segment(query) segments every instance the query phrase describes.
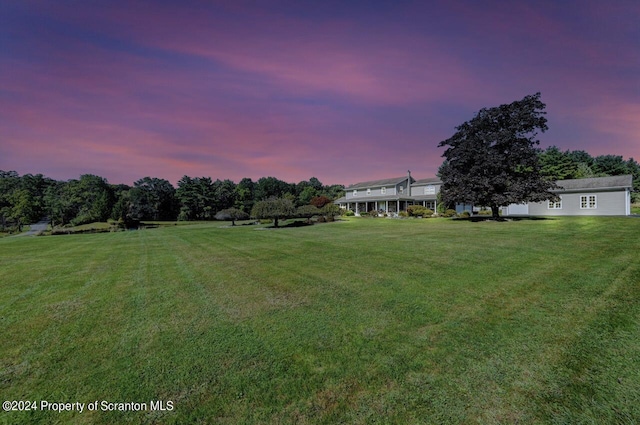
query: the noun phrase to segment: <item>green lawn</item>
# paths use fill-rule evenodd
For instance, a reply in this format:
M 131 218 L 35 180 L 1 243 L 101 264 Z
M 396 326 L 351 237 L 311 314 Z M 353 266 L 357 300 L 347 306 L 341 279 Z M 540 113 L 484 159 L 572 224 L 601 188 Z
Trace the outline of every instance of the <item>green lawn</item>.
M 128 402 L 173 401 L 172 411 L 0 412 L 0 423 L 300 423 L 421 423 L 482 424 L 505 423 L 639 423 L 640 413 L 640 218 L 568 218 L 476 223 L 443 219 L 401 220 L 356 218 L 341 222 L 275 230 L 249 226 L 225 227 L 212 223 L 114 233 L 0 239 L 0 301 L 0 399 L 5 400 L 47 400 L 51 402 Z

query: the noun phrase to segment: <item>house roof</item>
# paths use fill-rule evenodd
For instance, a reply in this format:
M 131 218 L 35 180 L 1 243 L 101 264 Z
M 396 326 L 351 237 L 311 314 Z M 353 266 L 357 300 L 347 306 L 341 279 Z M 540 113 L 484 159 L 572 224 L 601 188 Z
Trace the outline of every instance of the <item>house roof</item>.
M 407 176 L 402 176 L 404 177 L 399 177 L 387 179 L 370 181 L 362 182 L 353 184 L 347 187 L 345 190 L 351 190 L 363 188 L 379 187 L 386 186 L 390 186 L 395 185 L 407 180 Z M 412 184 L 415 182 L 415 179 L 411 178 Z
M 411 184 L 414 185 L 429 184 L 442 183 L 441 179 L 440 179 L 437 177 L 433 177 L 429 178 L 416 180 L 414 183 Z
M 632 175 L 621 175 L 617 176 L 600 177 L 577 179 L 572 179 L 556 181 L 556 183 L 560 188 L 561 191 L 581 190 L 598 189 L 615 189 L 628 188 L 632 187 Z

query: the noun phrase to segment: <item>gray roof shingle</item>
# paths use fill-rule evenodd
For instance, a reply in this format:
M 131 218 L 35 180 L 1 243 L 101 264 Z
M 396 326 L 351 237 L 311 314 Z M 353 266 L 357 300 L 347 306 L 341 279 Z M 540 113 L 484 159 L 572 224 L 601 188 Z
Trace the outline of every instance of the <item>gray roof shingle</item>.
M 387 179 L 370 181 L 362 182 L 353 184 L 347 187 L 345 190 L 351 190 L 363 188 L 369 188 L 395 185 L 407 180 L 407 176 L 399 177 Z M 416 180 L 412 178 L 412 184 Z
M 618 175 L 620 176 L 599 177 L 579 179 L 572 179 L 556 181 L 556 183 L 561 189 L 566 191 L 575 190 L 617 188 L 628 188 L 632 187 L 632 175 Z

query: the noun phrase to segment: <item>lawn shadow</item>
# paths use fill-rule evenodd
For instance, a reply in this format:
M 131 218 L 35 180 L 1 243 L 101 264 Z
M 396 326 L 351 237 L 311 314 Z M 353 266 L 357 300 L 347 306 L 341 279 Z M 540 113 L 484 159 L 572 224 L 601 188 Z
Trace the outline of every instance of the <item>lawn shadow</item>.
M 527 216 L 518 216 L 500 217 L 496 219 L 491 216 L 473 216 L 471 217 L 467 217 L 453 218 L 454 221 L 464 221 L 475 222 L 494 221 L 498 222 L 517 221 L 537 221 L 552 220 L 556 220 L 556 218 L 547 217 Z

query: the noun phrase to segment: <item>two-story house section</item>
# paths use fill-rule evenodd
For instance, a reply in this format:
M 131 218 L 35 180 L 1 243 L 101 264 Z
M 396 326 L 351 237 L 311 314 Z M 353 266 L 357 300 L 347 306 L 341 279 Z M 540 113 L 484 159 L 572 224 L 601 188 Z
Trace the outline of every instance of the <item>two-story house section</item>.
M 335 201 L 341 208 L 353 211 L 358 215 L 363 212 L 371 213 L 376 211 L 380 214 L 396 215 L 400 211 L 406 210 L 409 205 L 422 205 L 435 210 L 436 206 L 436 198 L 442 184 L 440 180 L 435 178 L 415 180 L 409 171 L 406 176 L 386 179 L 362 182 L 348 186 L 345 190 L 345 196 Z

